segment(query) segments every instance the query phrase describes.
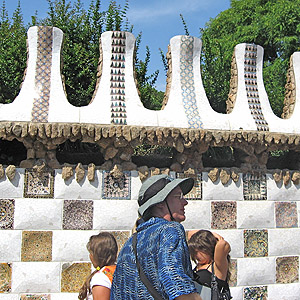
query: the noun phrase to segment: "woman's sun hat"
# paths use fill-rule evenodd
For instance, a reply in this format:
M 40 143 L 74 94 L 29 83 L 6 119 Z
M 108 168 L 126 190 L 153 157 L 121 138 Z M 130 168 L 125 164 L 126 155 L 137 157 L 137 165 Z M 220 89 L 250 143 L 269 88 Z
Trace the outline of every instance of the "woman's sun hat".
M 155 175 L 145 180 L 140 189 L 138 197 L 138 201 L 139 207 L 138 211 L 141 216 L 145 213 L 145 211 L 154 205 L 163 202 L 172 191 L 179 185 L 184 195 L 190 192 L 194 185 L 194 178 L 176 178 L 176 179 L 164 174 L 159 175 Z

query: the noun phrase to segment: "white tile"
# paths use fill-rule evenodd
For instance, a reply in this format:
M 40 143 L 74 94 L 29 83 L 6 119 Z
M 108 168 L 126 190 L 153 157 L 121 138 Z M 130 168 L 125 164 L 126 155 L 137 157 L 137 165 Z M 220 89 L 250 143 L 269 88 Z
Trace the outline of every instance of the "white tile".
M 221 235 L 230 245 L 231 247 L 231 252 L 229 253 L 232 259 L 233 258 L 237 258 L 244 257 L 244 244 L 243 239 L 244 241 L 243 234 L 243 230 L 233 230 L 229 229 L 231 230 L 212 230 L 214 231 Z
M 22 235 L 21 237 L 22 232 L 18 230 L 1 230 L 0 249 L 0 261 L 3 262 L 11 262 L 20 261 L 21 251 L 21 243 Z
M 237 260 L 237 285 L 239 286 L 258 285 L 262 285 L 271 284 L 275 283 L 275 273 L 276 275 L 275 266 L 275 258 L 244 258 Z
M 296 185 L 291 181 L 290 182 L 286 187 L 283 182 L 282 180 L 278 183 L 274 180 L 272 175 L 270 174 L 266 174 L 267 182 L 267 194 L 268 200 L 285 201 L 283 200 L 291 201 L 295 201 L 300 200 L 300 184 Z
M 137 171 L 131 171 L 131 199 L 137 201 L 138 197 L 138 194 L 141 187 L 142 183 L 140 179 Z
M 243 288 L 241 287 L 230 287 L 231 297 L 232 295 L 232 300 L 243 300 Z
M 65 181 L 62 177 L 62 169 L 55 170 L 54 193 L 54 198 L 59 199 L 63 199 L 67 200 L 74 199 L 81 199 L 85 200 L 96 199 L 100 199 L 101 195 L 101 189 L 102 175 L 101 171 L 97 170 L 95 172 L 95 180 L 90 182 L 87 178 L 87 169 L 83 180 L 79 182 L 76 181 L 75 172 L 75 167 L 74 170 L 74 175 L 69 179 Z
M 138 217 L 138 205 L 136 200 L 94 200 L 94 208 L 93 227 L 94 229 L 109 230 L 130 230 L 133 228 Z
M 23 197 L 24 177 L 25 170 L 22 168 L 17 168 L 16 170 L 16 174 L 13 180 L 11 181 L 8 179 L 6 175 L 0 179 L 0 198 L 4 199 L 13 198 L 19 198 Z
M 60 286 L 60 273 L 61 267 L 60 263 L 52 262 L 18 262 L 12 264 L 12 293 L 42 293 L 59 292 Z
M 275 228 L 275 216 L 274 201 L 237 201 L 237 228 L 241 228 L 246 229 L 250 228 L 254 229 Z
M 52 256 L 52 260 L 58 262 L 62 262 L 69 261 L 67 262 L 78 261 L 89 261 L 89 254 L 87 250 L 86 245 L 89 240 L 90 236 L 99 233 L 99 231 L 95 231 L 63 230 L 58 231 L 53 231 Z
M 16 229 L 45 230 L 62 229 L 62 210 L 63 200 L 49 199 L 15 199 L 15 207 L 14 228 Z
M 268 234 L 269 234 L 268 238 L 269 240 L 269 256 L 278 256 L 295 255 L 299 255 L 300 251 L 300 228 L 292 228 L 288 229 L 270 229 Z
M 78 293 L 54 293 L 56 294 L 51 294 L 51 300 L 78 300 Z
M 18 300 L 20 299 L 18 294 L 10 294 L 12 293 L 8 294 L 1 294 L 0 292 L 0 300 Z
M 203 200 L 243 200 L 243 191 L 242 178 L 242 174 L 240 174 L 240 175 L 239 181 L 235 183 L 231 178 L 229 181 L 226 185 L 223 185 L 219 179 L 214 183 L 209 179 L 208 174 L 207 172 L 203 172 L 202 175 L 202 186 Z
M 300 283 L 293 283 L 289 284 L 277 284 L 268 286 L 268 299 L 271 300 L 299 300 L 300 298 Z
M 189 205 L 185 206 L 185 211 L 186 219 L 182 224 L 185 228 L 185 230 L 196 229 L 206 228 L 210 228 L 210 201 L 192 200 L 188 200 L 188 204 Z

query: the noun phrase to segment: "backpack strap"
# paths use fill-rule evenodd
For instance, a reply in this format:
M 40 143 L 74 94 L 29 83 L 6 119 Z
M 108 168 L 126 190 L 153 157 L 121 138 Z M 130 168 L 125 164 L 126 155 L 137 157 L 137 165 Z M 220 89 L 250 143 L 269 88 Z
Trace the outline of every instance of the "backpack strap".
M 149 292 L 155 300 L 163 300 L 163 299 L 151 283 L 143 271 L 139 262 L 137 255 L 137 232 L 133 234 L 132 244 L 136 260 L 137 269 L 138 269 L 139 276 L 141 280 L 144 284 L 148 290 Z

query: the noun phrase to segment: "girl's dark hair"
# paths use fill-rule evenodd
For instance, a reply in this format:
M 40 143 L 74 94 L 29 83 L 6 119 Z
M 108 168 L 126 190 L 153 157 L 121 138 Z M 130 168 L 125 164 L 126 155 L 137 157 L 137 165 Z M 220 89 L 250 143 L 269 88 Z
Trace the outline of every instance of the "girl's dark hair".
M 97 267 L 101 268 L 105 266 L 112 265 L 116 262 L 118 249 L 117 243 L 114 237 L 111 233 L 107 232 L 101 232 L 97 235 L 90 236 L 89 242 L 87 244 L 87 249 L 93 256 L 94 261 L 97 263 Z M 91 279 L 98 270 L 97 269 L 89 275 L 80 290 L 78 298 L 82 300 L 86 299 L 88 293 L 91 293 L 90 283 Z
M 191 258 L 197 265 L 197 258 L 196 260 L 197 252 L 200 251 L 210 256 L 212 260 L 214 260 L 214 256 L 215 248 L 217 241 L 216 237 L 210 231 L 206 230 L 198 230 L 197 232 L 192 235 L 188 242 L 188 245 L 190 253 Z M 230 264 L 230 255 L 227 255 L 228 265 L 228 269 L 227 274 L 226 281 L 230 281 L 230 275 L 231 275 L 229 270 Z

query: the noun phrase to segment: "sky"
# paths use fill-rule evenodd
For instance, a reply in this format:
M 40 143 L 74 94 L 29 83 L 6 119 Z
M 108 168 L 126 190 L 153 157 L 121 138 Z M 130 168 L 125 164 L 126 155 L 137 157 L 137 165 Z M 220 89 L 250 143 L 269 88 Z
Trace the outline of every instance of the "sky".
M 177 35 L 184 35 L 185 31 L 180 16 L 182 14 L 191 36 L 199 37 L 200 30 L 211 18 L 215 18 L 220 12 L 230 8 L 230 0 L 129 0 L 129 9 L 127 13 L 130 24 L 134 25 L 133 33 L 136 37 L 142 31 L 142 40 L 139 51 L 139 58 L 144 59 L 147 45 L 149 47 L 151 54 L 149 69 L 149 74 L 153 73 L 155 70 L 159 70 L 159 75 L 156 87 L 158 90 L 165 91 L 166 83 L 165 73 L 159 49 L 160 47 L 165 55 L 166 54 L 168 45 L 171 38 Z M 43 18 L 47 16 L 48 4 L 48 0 L 4 0 L 10 18 L 20 1 L 21 8 L 25 24 L 31 22 L 31 17 L 37 10 L 37 18 Z M 107 10 L 110 0 L 101 0 L 101 10 Z M 91 0 L 82 0 L 85 10 L 89 7 Z M 117 3 L 124 7 L 125 0 L 117 0 Z M 74 2 L 74 0 L 65 0 L 67 1 Z

